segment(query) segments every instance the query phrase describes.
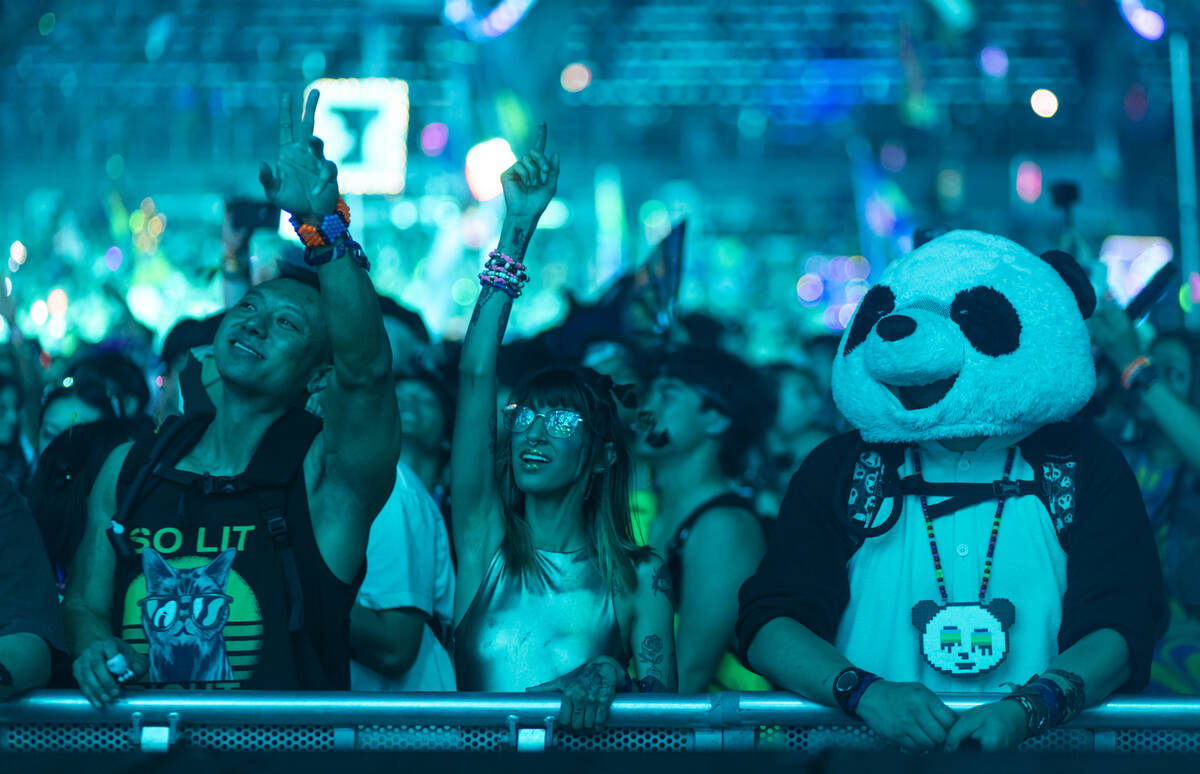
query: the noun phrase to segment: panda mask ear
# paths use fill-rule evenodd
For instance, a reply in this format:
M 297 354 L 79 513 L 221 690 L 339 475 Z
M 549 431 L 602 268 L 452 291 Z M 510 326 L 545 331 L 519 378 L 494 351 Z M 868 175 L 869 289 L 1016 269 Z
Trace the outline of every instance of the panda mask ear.
M 1039 257 L 1050 265 L 1060 276 L 1072 291 L 1084 319 L 1088 319 L 1095 310 L 1097 303 L 1095 292 L 1086 274 L 1074 257 L 1060 250 L 1051 250 L 1044 253 Z

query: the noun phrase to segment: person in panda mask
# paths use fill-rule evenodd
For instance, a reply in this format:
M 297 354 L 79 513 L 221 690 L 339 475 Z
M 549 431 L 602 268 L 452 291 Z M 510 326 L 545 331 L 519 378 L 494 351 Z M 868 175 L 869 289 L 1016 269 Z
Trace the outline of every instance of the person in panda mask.
M 830 439 L 810 454 L 792 479 L 764 561 L 741 589 L 737 636 L 742 660 L 778 685 L 862 719 L 879 737 L 908 749 L 956 748 L 969 739 L 986 750 L 1007 749 L 1063 723 L 1116 691 L 1138 691 L 1146 684 L 1152 652 L 1165 620 L 1161 576 L 1152 536 L 1135 478 L 1117 448 L 1083 425 L 1067 421 L 1086 404 L 1095 387 L 1095 373 L 1085 320 L 1097 305 L 1094 292 L 1074 258 L 1055 250 L 1040 257 L 1003 238 L 970 230 L 938 236 L 888 267 L 862 300 L 840 344 L 833 369 L 834 401 L 856 430 Z M 937 694 L 999 692 L 1005 697 L 956 715 Z

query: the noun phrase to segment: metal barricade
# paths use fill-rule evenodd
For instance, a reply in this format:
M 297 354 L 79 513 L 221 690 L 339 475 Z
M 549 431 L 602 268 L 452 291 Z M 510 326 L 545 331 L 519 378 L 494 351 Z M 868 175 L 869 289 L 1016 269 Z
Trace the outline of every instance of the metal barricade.
M 0 703 L 0 751 L 165 751 L 176 747 L 239 751 L 405 750 L 536 751 L 554 750 L 665 751 L 761 750 L 812 752 L 830 748 L 875 749 L 883 746 L 864 725 L 849 720 L 837 710 L 781 693 L 729 693 L 698 695 L 624 695 L 613 703 L 607 728 L 596 735 L 577 735 L 556 727 L 559 698 L 552 694 L 484 694 L 292 693 L 132 690 L 104 711 L 95 711 L 77 691 L 41 691 L 14 702 Z M 1093 751 L 1200 752 L 1200 698 L 1120 697 L 1086 711 L 1070 725 L 1022 745 L 1031 751 Z M 961 694 L 942 696 L 951 709 L 961 712 L 998 696 Z

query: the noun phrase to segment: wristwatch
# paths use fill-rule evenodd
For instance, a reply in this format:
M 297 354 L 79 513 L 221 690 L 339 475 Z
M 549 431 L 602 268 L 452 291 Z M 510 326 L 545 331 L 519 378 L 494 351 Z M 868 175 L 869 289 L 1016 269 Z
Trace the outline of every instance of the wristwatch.
M 833 693 L 836 702 L 848 716 L 860 719 L 856 711 L 860 700 L 867 687 L 875 681 L 881 679 L 877 675 L 855 667 L 848 667 L 839 673 L 834 680 Z

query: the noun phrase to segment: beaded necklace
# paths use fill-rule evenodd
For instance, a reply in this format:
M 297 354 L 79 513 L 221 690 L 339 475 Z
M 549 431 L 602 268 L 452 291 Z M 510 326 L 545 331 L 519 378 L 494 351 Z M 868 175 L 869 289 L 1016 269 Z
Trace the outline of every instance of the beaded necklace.
M 986 604 L 987 594 L 1000 524 L 1008 495 L 999 495 L 991 530 L 977 602 L 954 603 L 949 600 L 943 568 L 925 494 L 918 494 L 934 566 L 940 601 L 926 600 L 917 603 L 913 609 L 913 623 L 922 632 L 921 647 L 927 663 L 939 672 L 955 676 L 974 675 L 993 670 L 1008 654 L 1007 629 L 1011 626 L 1016 612 L 1010 601 L 998 598 Z M 1003 476 L 1004 482 L 1009 482 L 1017 450 L 1013 447 L 1008 450 Z M 920 454 L 917 448 L 913 447 L 914 470 L 918 478 L 923 478 Z

